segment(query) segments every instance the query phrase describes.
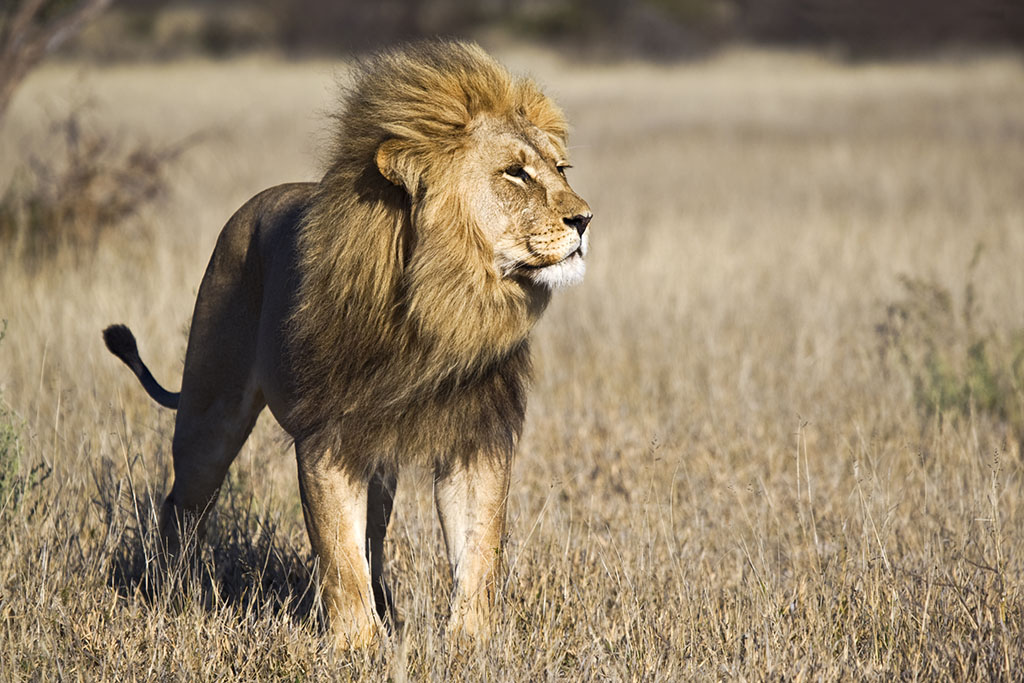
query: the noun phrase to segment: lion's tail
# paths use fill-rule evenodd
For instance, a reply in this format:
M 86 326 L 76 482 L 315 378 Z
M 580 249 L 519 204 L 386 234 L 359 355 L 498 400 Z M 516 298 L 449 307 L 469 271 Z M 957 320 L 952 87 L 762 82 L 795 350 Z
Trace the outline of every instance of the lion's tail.
M 103 338 L 108 349 L 128 366 L 137 377 L 150 397 L 163 406 L 172 409 L 178 409 L 180 393 L 169 392 L 158 383 L 140 357 L 134 336 L 127 326 L 120 324 L 108 326 L 103 332 Z

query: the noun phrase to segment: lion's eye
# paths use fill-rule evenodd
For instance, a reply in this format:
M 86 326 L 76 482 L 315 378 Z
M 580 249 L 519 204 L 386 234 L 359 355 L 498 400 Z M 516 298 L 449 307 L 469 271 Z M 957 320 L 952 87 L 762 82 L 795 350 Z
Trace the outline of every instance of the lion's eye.
M 512 178 L 515 178 L 524 182 L 527 182 L 532 178 L 522 166 L 512 166 L 504 169 L 504 174 Z

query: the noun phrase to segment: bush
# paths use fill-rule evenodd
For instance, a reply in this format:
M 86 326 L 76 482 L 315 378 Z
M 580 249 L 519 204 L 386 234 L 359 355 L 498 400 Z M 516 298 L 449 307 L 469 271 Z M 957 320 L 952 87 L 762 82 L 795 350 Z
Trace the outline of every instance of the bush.
M 982 414 L 1002 425 L 1019 447 L 1024 439 L 1024 328 L 1005 331 L 983 329 L 973 279 L 982 251 L 979 245 L 970 261 L 961 310 L 957 311 L 949 289 L 931 280 L 902 277 L 904 297 L 888 306 L 885 320 L 876 327 L 881 339 L 883 357 L 895 359 L 897 366 L 911 379 L 915 404 L 923 417 L 963 419 Z
M 142 207 L 166 191 L 165 166 L 187 148 L 189 141 L 162 148 L 143 143 L 127 149 L 110 135 L 96 132 L 83 124 L 84 112 L 80 109 L 52 125 L 52 131 L 61 140 L 59 151 L 51 157 L 32 156 L 24 167 L 15 172 L 14 179 L 0 199 L 0 246 L 11 252 L 14 257 L 36 261 L 49 258 L 64 248 L 79 256 L 92 252 L 103 234 L 122 225 Z

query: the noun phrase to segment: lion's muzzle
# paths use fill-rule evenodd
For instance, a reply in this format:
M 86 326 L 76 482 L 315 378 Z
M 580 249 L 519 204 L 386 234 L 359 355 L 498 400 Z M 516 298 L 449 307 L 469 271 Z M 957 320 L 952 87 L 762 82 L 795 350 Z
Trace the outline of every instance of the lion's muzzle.
M 589 212 L 585 213 L 577 214 L 570 217 L 563 218 L 563 222 L 568 226 L 574 229 L 581 238 L 586 230 L 593 216 L 593 214 Z

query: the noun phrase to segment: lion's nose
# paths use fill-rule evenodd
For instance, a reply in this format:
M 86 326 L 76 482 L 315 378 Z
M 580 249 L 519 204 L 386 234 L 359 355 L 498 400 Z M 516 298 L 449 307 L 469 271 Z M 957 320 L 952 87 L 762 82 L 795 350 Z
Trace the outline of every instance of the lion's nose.
M 581 238 L 593 216 L 590 212 L 585 214 L 578 214 L 571 217 L 563 218 L 563 222 L 570 227 L 576 230 L 576 231 Z

